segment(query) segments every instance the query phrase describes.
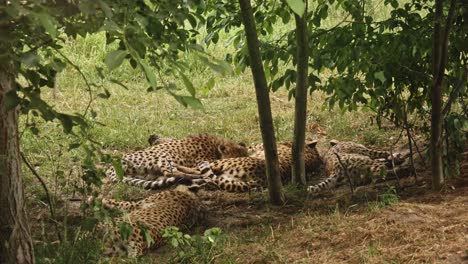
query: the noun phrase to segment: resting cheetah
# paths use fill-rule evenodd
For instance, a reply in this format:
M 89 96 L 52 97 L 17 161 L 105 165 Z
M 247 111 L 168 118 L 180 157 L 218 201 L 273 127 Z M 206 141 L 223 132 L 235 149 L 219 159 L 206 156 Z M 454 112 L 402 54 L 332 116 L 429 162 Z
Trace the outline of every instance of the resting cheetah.
M 309 186 L 307 191 L 314 193 L 324 189 L 329 189 L 334 187 L 338 184 L 340 184 L 347 180 L 349 176 L 354 185 L 361 185 L 366 184 L 378 178 L 385 179 L 385 177 L 389 172 L 388 168 L 392 161 L 396 159 L 398 155 L 391 155 L 391 152 L 369 149 L 363 145 L 350 142 L 340 142 L 336 140 L 332 140 L 330 143 L 331 147 L 324 157 L 325 167 L 327 178 L 318 184 Z
M 137 202 L 117 202 L 111 199 L 103 199 L 103 205 L 108 208 L 116 207 L 124 211 L 124 215 L 114 220 L 117 225 L 105 224 L 99 227 L 111 232 L 105 237 L 104 243 L 105 247 L 104 253 L 111 256 L 120 255 L 139 256 L 149 249 L 161 246 L 164 242 L 160 232 L 167 227 L 174 226 L 178 227 L 189 226 L 198 222 L 204 217 L 204 208 L 197 196 L 188 186 L 180 185 L 173 190 L 168 190 L 153 194 L 146 198 Z M 131 233 L 127 239 L 123 239 L 118 227 L 123 222 L 127 223 L 131 228 Z M 149 247 L 143 229 L 149 234 L 153 241 Z
M 125 154 L 122 159 L 124 174 L 122 181 L 129 184 L 143 187 L 149 189 L 158 189 L 170 184 L 179 183 L 189 185 L 199 176 L 199 171 L 191 168 L 196 166 L 199 162 L 207 160 L 211 161 L 224 158 L 243 157 L 248 156 L 248 151 L 244 144 L 238 144 L 228 140 L 211 135 L 204 134 L 202 135 L 192 135 L 179 140 L 169 140 L 141 151 Z M 112 181 L 118 181 L 117 173 L 114 167 L 110 167 L 106 172 L 107 177 Z M 157 180 L 153 180 L 158 176 L 165 176 Z
M 244 192 L 254 188 L 260 188 L 266 186 L 266 171 L 263 151 L 263 147 L 260 145 L 250 148 L 255 151 L 250 157 L 242 157 L 217 160 L 211 162 L 201 162 L 198 166 L 202 174 L 218 187 L 224 190 L 232 192 Z M 289 142 L 279 142 L 277 146 L 280 169 L 280 174 L 283 182 L 288 182 L 291 178 L 291 168 L 292 164 L 291 151 L 292 144 Z M 308 172 L 316 170 L 321 166 L 322 160 L 316 148 L 317 140 L 313 141 L 306 141 L 305 156 L 305 167 Z

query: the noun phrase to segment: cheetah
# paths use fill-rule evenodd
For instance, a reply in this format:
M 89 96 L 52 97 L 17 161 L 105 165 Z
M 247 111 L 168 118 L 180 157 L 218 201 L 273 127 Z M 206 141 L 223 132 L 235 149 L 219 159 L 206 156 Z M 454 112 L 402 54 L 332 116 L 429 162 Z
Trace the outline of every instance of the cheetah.
M 198 169 L 193 169 L 200 161 L 212 161 L 218 159 L 240 157 L 244 157 L 248 156 L 248 151 L 244 143 L 238 143 L 212 135 L 206 134 L 200 135 L 191 135 L 179 140 L 167 140 L 143 150 L 125 154 L 122 159 L 122 166 L 124 173 L 122 181 L 128 184 L 142 187 L 146 189 L 159 189 L 163 187 L 177 183 L 186 185 L 190 185 L 200 177 Z M 111 166 L 106 172 L 108 179 L 115 182 L 119 180 L 117 174 L 115 167 Z
M 108 256 L 118 256 L 127 255 L 133 257 L 140 256 L 150 249 L 156 248 L 162 245 L 165 241 L 161 235 L 161 231 L 170 226 L 180 227 L 189 226 L 201 222 L 205 214 L 205 209 L 201 202 L 196 194 L 196 188 L 191 188 L 188 186 L 180 185 L 172 190 L 167 190 L 153 194 L 148 197 L 136 202 L 118 202 L 112 199 L 103 199 L 102 202 L 104 208 L 118 208 L 124 212 L 123 216 L 115 219 L 115 224 L 106 223 L 98 226 L 99 230 L 102 230 L 108 233 L 104 237 L 104 254 Z M 119 227 L 124 223 L 132 229 L 130 234 L 125 240 L 119 231 Z M 145 234 L 150 236 L 152 240 L 151 244 L 148 244 L 148 238 Z
M 207 178 L 209 182 L 213 183 L 221 189 L 231 192 L 245 192 L 255 188 L 261 188 L 267 186 L 266 168 L 262 144 L 250 148 L 253 152 L 250 157 L 245 157 L 222 159 L 209 162 L 203 162 L 199 163 L 198 167 L 202 174 Z M 277 145 L 280 170 L 280 174 L 283 182 L 288 182 L 291 178 L 291 169 L 292 163 L 291 152 L 292 142 L 279 142 Z M 322 160 L 316 148 L 317 140 L 312 141 L 306 141 L 305 156 L 305 163 L 306 171 L 317 171 L 322 164 Z
M 342 183 L 350 178 L 353 185 L 362 185 L 367 184 L 377 179 L 385 180 L 386 175 L 392 171 L 389 170 L 390 164 L 401 163 L 401 156 L 398 154 L 391 154 L 390 152 L 370 149 L 363 145 L 351 142 L 340 142 L 336 140 L 330 140 L 331 147 L 324 157 L 325 171 L 327 178 L 323 181 L 317 184 L 308 187 L 308 192 L 315 193 L 325 189 L 330 189 Z

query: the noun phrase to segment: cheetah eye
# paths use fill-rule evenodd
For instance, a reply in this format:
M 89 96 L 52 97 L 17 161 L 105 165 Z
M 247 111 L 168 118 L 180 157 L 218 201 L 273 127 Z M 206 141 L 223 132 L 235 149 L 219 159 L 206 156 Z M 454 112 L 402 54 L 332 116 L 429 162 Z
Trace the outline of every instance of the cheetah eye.
M 246 147 L 246 144 L 242 142 L 239 142 L 238 144 L 243 147 Z

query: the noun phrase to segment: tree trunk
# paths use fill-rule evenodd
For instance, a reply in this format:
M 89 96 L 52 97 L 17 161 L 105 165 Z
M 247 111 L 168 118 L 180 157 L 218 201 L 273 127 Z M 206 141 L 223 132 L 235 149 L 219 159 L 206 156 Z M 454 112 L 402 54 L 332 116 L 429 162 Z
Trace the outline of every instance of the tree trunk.
M 18 107 L 7 110 L 8 105 L 6 93 L 15 90 L 15 77 L 13 73 L 13 68 L 9 65 L 2 65 L 0 68 L 0 263 L 13 263 L 17 264 L 28 263 L 34 263 L 34 252 L 24 202 L 24 194 L 22 182 L 20 175 L 20 159 L 18 129 Z
M 264 146 L 269 193 L 272 204 L 279 205 L 283 204 L 284 200 L 284 195 L 282 192 L 282 184 L 279 172 L 279 165 L 277 151 L 276 141 L 274 132 L 268 87 L 259 50 L 259 43 L 250 0 L 239 0 L 243 21 L 246 33 L 247 43 L 249 52 L 250 64 L 255 86 L 260 123 L 260 127 Z
M 306 184 L 306 179 L 304 159 L 305 131 L 306 123 L 307 101 L 308 75 L 308 40 L 307 23 L 306 19 L 307 15 L 307 3 L 306 8 L 302 17 L 295 14 L 297 47 L 297 76 L 295 94 L 295 113 L 294 134 L 292 152 L 292 182 L 304 185 Z
M 433 84 L 431 96 L 431 102 L 432 106 L 431 115 L 431 154 L 432 162 L 431 166 L 432 178 L 432 186 L 433 190 L 439 190 L 444 186 L 444 181 L 442 155 L 442 110 L 442 85 L 448 53 L 448 40 L 455 9 L 456 0 L 451 0 L 449 11 L 445 25 L 444 35 L 441 34 L 441 22 L 443 18 L 443 0 L 436 0 L 435 6 L 434 29 L 433 58 Z

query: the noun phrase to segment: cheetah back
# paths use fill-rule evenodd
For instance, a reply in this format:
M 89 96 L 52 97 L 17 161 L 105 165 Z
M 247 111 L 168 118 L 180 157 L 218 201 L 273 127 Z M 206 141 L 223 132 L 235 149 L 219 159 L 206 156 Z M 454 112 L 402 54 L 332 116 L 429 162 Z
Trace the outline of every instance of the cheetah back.
M 153 241 L 151 248 L 155 248 L 160 246 L 165 242 L 161 235 L 161 231 L 168 227 L 173 226 L 179 227 L 188 226 L 199 220 L 203 215 L 203 208 L 197 196 L 185 186 L 179 186 L 174 190 L 170 190 L 157 193 L 150 196 L 138 202 L 133 202 L 133 208 L 126 207 L 130 202 L 118 202 L 108 199 L 103 203 L 107 203 L 107 207 L 116 207 L 120 208 L 124 206 L 126 210 L 131 210 L 123 216 L 114 221 L 118 224 L 114 226 L 108 224 L 104 226 L 111 229 L 111 236 L 106 238 L 105 243 L 107 255 L 120 255 L 124 254 L 132 256 L 139 256 L 149 249 L 141 227 L 146 228 Z M 123 240 L 117 227 L 123 221 L 129 224 L 132 231 L 129 237 L 125 240 Z
M 348 176 L 353 185 L 363 185 L 378 179 L 384 179 L 387 173 L 387 168 L 386 159 L 390 156 L 390 152 L 370 149 L 363 145 L 351 142 L 340 142 L 336 140 L 332 140 L 330 143 L 332 146 L 324 157 L 325 171 L 328 178 L 317 184 L 309 186 L 308 189 L 311 192 L 319 192 L 320 190 L 332 188 L 346 181 Z
M 124 182 L 133 185 L 142 186 L 146 188 L 157 189 L 173 183 L 182 181 L 190 185 L 190 179 L 183 178 L 187 176 L 192 177 L 197 171 L 180 171 L 177 166 L 188 167 L 193 167 L 201 161 L 206 160 L 210 161 L 223 158 L 240 157 L 249 155 L 245 145 L 235 143 L 229 140 L 224 139 L 211 135 L 203 134 L 205 135 L 193 135 L 180 140 L 170 140 L 156 145 L 143 150 L 125 154 L 122 159 L 125 172 Z M 109 179 L 113 181 L 117 181 L 117 177 L 115 169 L 111 166 L 106 173 Z M 174 176 L 180 178 L 153 180 L 158 176 L 170 177 Z M 143 179 L 135 179 L 138 177 L 143 177 Z

